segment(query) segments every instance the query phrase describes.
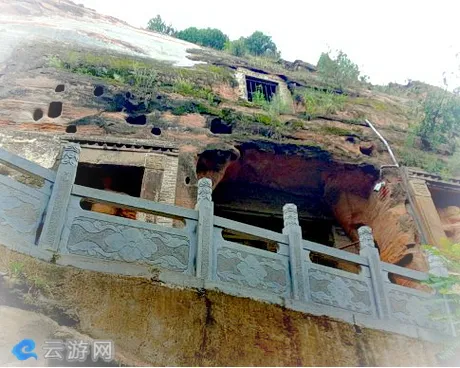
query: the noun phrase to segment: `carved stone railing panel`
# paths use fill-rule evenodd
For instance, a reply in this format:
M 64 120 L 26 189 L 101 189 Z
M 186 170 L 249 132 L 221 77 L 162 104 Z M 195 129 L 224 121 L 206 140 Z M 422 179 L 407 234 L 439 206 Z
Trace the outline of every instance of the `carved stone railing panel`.
M 81 255 L 111 261 L 121 261 L 132 263 L 146 264 L 178 272 L 187 272 L 190 267 L 189 259 L 190 255 L 190 238 L 186 232 L 179 229 L 170 228 L 144 223 L 139 223 L 135 220 L 124 219 L 102 214 L 87 212 L 87 214 L 75 217 L 71 224 L 65 250 L 69 254 Z
M 445 303 L 440 297 L 437 297 L 397 285 L 391 285 L 388 289 L 388 294 L 390 309 L 390 318 L 403 323 L 415 325 L 420 327 L 445 333 L 450 333 L 450 328 L 449 323 L 445 319 L 449 312 Z M 445 320 L 436 320 L 436 318 L 441 318 Z
M 18 243 L 34 244 L 36 240 L 37 232 L 42 216 L 50 195 L 45 188 L 38 190 L 19 183 L 12 179 L 4 176 L 0 176 L 0 238 L 3 243 L 7 243 L 13 247 Z
M 316 303 L 328 305 L 346 310 L 369 315 L 375 315 L 375 307 L 372 293 L 372 289 L 369 278 L 315 264 L 309 262 L 305 262 L 305 277 L 308 278 L 305 282 L 309 287 L 309 292 L 308 299 Z
M 288 257 L 278 254 L 234 243 L 221 239 L 218 243 L 216 251 L 216 270 L 214 276 L 218 281 L 236 284 L 243 287 L 252 288 L 262 291 L 284 296 L 289 292 L 289 270 Z M 219 233 L 222 229 L 216 229 Z

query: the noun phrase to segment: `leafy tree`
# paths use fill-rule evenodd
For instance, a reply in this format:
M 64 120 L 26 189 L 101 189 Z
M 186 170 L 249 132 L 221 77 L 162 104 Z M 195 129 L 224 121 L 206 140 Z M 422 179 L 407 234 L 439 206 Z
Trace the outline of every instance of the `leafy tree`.
M 421 138 L 424 148 L 430 150 L 436 149 L 440 144 L 445 143 L 454 142 L 454 136 L 458 127 L 458 121 L 460 118 L 460 99 L 446 90 L 429 91 L 422 105 L 423 117 L 420 123 L 415 129 L 416 134 Z
M 162 19 L 160 15 L 157 15 L 156 17 L 149 20 L 147 27 L 147 29 L 158 32 L 159 33 L 168 35 L 173 36 L 176 34 L 176 30 L 173 28 L 171 24 L 167 25 Z
M 195 27 L 190 27 L 181 31 L 177 32 L 176 37 L 183 40 L 194 43 L 204 46 L 214 48 L 219 50 L 223 50 L 226 44 L 229 40 L 228 36 L 221 31 L 217 29 L 213 28 L 199 29 Z
M 248 53 L 248 49 L 246 45 L 246 40 L 243 36 L 240 39 L 232 41 L 228 41 L 225 45 L 225 50 L 231 54 L 232 55 L 236 56 L 241 57 L 247 54 Z
M 255 31 L 253 34 L 245 39 L 245 43 L 248 50 L 250 54 L 257 56 L 270 56 L 279 57 L 280 54 L 275 43 L 272 40 L 271 36 L 266 35 L 260 31 Z
M 331 52 L 322 53 L 317 64 L 318 73 L 323 82 L 335 87 L 342 89 L 353 86 L 359 82 L 360 72 L 358 66 L 349 59 L 347 55 L 343 51 L 339 50 L 335 58 L 331 57 Z M 367 80 L 366 76 L 364 76 L 361 79 Z

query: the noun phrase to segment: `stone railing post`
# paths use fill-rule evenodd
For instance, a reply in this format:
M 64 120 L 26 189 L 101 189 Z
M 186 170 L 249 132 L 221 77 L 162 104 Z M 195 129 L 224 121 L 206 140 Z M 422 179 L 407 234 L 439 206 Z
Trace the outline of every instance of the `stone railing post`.
M 439 277 L 449 277 L 449 272 L 445 264 L 442 259 L 438 256 L 434 254 L 429 250 L 425 250 L 425 255 L 426 255 L 429 268 L 429 274 Z M 442 299 L 443 299 L 446 310 L 447 316 L 447 323 L 449 324 L 449 328 L 451 333 L 454 337 L 457 336 L 457 333 L 455 325 L 453 322 L 452 313 L 449 297 L 448 295 L 442 295 Z
M 196 209 L 198 213 L 197 242 L 196 273 L 197 277 L 210 280 L 212 276 L 213 238 L 214 205 L 212 201 L 212 181 L 207 178 L 203 178 L 198 181 L 198 191 Z
M 53 185 L 51 196 L 45 214 L 45 219 L 39 242 L 39 247 L 57 252 L 61 235 L 66 219 L 67 208 L 69 204 L 72 187 L 75 179 L 80 151 L 80 146 L 77 144 L 69 143 L 64 146 L 62 157 L 57 172 L 56 179 Z
M 291 294 L 293 299 L 298 300 L 305 300 L 305 293 L 304 278 L 302 252 L 302 231 L 299 222 L 296 204 L 286 204 L 283 208 L 283 217 L 284 223 L 283 234 L 287 235 L 289 240 L 289 263 L 291 279 Z
M 434 254 L 429 250 L 426 250 L 425 253 L 426 255 L 429 268 L 429 273 L 435 276 L 442 277 L 448 277 L 449 273 L 444 263 L 440 257 Z
M 373 293 L 378 318 L 383 319 L 389 319 L 389 305 L 386 294 L 383 275 L 381 267 L 380 257 L 377 248 L 375 247 L 374 240 L 371 228 L 367 226 L 361 226 L 358 230 L 360 245 L 360 255 L 366 257 L 368 261 Z

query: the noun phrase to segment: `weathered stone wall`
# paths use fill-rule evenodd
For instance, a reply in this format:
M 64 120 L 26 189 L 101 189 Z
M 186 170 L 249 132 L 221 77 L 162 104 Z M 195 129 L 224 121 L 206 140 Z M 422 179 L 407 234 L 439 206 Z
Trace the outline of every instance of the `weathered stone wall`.
M 23 272 L 22 279 L 42 286 L 31 288 L 29 302 L 41 308 L 53 307 L 60 309 L 78 321 L 78 330 L 96 339 L 113 339 L 119 352 L 134 364 L 163 365 L 199 365 L 314 366 L 424 366 L 437 364 L 434 357 L 439 348 L 435 344 L 347 324 L 324 317 L 316 317 L 248 299 L 230 296 L 218 292 L 171 288 L 160 284 L 153 279 L 115 276 L 48 264 L 0 247 L 0 271 L 9 272 L 12 263 L 21 264 Z M 8 299 L 5 295 L 11 295 L 11 290 L 5 286 L 0 292 L 0 300 Z
M 61 144 L 59 137 L 50 135 L 31 132 L 26 132 L 22 131 L 17 133 L 12 131 L 4 130 L 0 134 L 0 147 L 10 152 L 36 163 L 46 168 L 51 168 L 55 164 L 57 156 L 59 155 Z

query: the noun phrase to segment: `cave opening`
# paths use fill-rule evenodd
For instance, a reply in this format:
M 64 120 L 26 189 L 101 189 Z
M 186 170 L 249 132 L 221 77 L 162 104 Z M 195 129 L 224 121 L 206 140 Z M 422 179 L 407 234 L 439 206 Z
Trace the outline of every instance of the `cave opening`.
M 126 122 L 133 125 L 144 125 L 148 122 L 147 121 L 146 115 L 141 114 L 143 115 L 133 116 L 129 116 L 126 118 Z M 153 132 L 152 130 L 152 134 L 154 134 Z
M 61 116 L 62 112 L 63 106 L 62 102 L 56 101 L 50 103 L 48 111 L 48 117 L 52 118 L 56 118 L 60 116 Z
M 56 86 L 55 91 L 55 92 L 60 93 L 60 92 L 64 92 L 65 88 L 65 85 L 64 84 L 60 84 Z
M 75 184 L 84 186 L 96 189 L 105 190 L 122 194 L 126 194 L 135 197 L 140 197 L 142 184 L 144 173 L 144 167 L 132 166 L 101 164 L 78 163 Z M 94 210 L 93 204 L 87 201 L 83 201 L 81 205 L 83 209 Z
M 302 235 L 304 239 L 330 246 L 334 246 L 333 227 L 339 226 L 328 209 L 321 200 L 322 196 L 318 193 L 312 192 L 301 195 L 284 190 L 274 189 L 270 187 L 253 183 L 235 182 L 228 182 L 224 179 L 216 188 L 213 193 L 213 199 L 215 206 L 215 215 L 281 233 L 283 229 L 283 221 L 282 206 L 287 203 L 295 203 L 299 211 L 299 223 L 302 228 Z M 244 240 L 239 238 L 236 234 L 224 234 L 224 238 L 235 241 Z M 254 241 L 260 247 L 264 247 L 260 242 Z
M 99 97 L 103 95 L 104 93 L 104 87 L 102 86 L 97 86 L 95 87 L 93 92 L 94 96 Z
M 157 136 L 161 135 L 161 129 L 157 127 L 153 127 L 151 130 L 151 132 L 152 134 Z
M 215 118 L 211 121 L 210 128 L 211 132 L 214 134 L 231 134 L 232 132 L 232 126 L 231 124 L 226 122 L 219 118 Z
M 67 126 L 66 129 L 66 133 L 76 133 L 77 131 L 77 126 L 72 124 L 72 125 Z
M 34 121 L 36 121 L 40 120 L 43 117 L 44 113 L 43 115 L 43 110 L 39 108 L 35 109 L 33 113 L 33 117 Z
M 205 151 L 200 155 L 197 165 L 197 177 L 210 177 L 214 184 L 213 197 L 215 215 L 258 227 L 281 233 L 283 229 L 283 217 L 282 208 L 287 203 L 293 203 L 297 206 L 303 239 L 354 253 L 359 253 L 359 245 L 356 228 L 353 223 L 354 219 L 348 218 L 348 198 L 357 201 L 366 202 L 378 177 L 378 171 L 373 168 L 335 162 L 320 155 L 313 154 L 304 156 L 295 153 L 279 152 L 279 147 L 271 150 L 266 147 L 259 149 L 247 143 L 238 147 L 239 155 L 230 151 L 214 150 Z M 261 239 L 251 237 L 245 234 L 224 230 L 222 236 L 227 240 L 271 251 L 276 251 L 277 245 Z M 313 262 L 333 267 L 341 261 L 312 253 L 310 258 Z M 355 273 L 357 267 L 341 267 Z

